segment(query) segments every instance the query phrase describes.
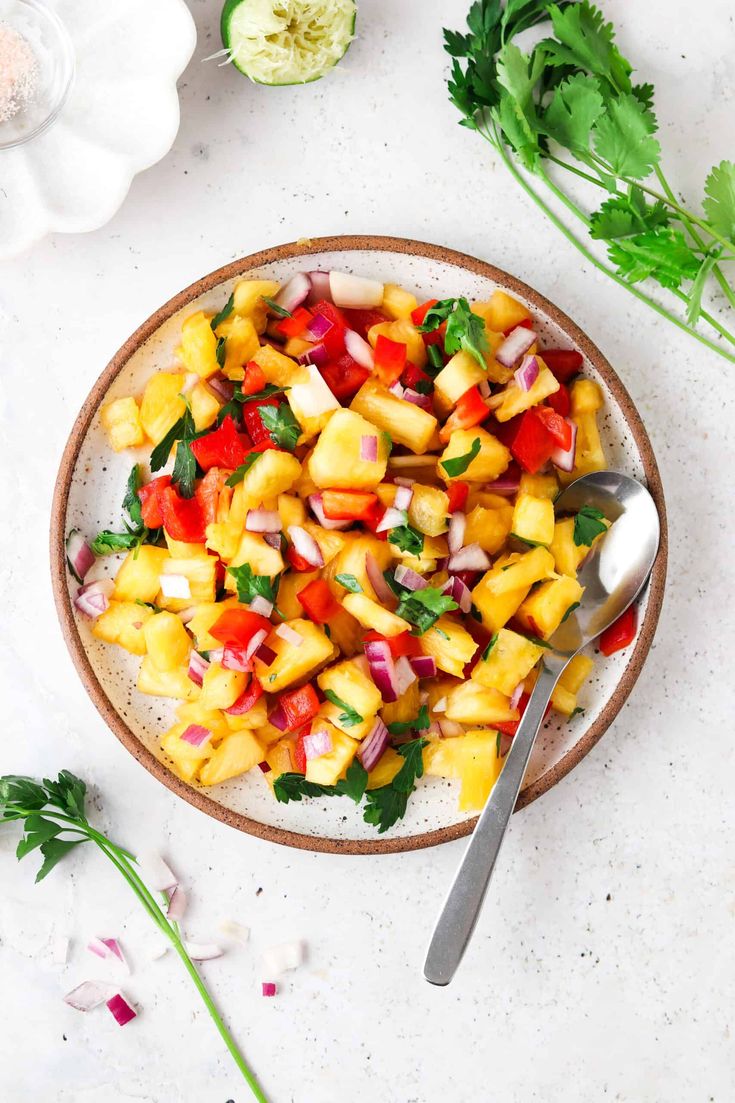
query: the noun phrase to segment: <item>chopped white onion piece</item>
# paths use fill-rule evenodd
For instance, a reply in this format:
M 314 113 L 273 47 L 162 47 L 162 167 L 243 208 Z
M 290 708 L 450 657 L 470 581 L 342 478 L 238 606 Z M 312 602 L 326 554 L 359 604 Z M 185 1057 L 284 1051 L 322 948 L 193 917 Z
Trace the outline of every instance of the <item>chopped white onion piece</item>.
M 251 611 L 265 617 L 270 617 L 273 611 L 274 604 L 262 595 L 258 594 L 253 597 L 248 606 Z
M 275 634 L 290 644 L 295 647 L 300 647 L 303 642 L 303 637 L 294 629 L 285 622 L 278 625 L 275 630 Z
M 340 403 L 332 392 L 314 364 L 307 364 L 306 368 L 309 374 L 309 382 L 291 384 L 288 396 L 303 417 L 317 417 L 322 414 L 340 407 Z
M 166 598 L 184 600 L 191 600 L 192 596 L 189 579 L 185 575 L 172 573 L 170 574 L 162 573 L 159 578 L 162 595 Z
M 383 303 L 384 285 L 380 282 L 337 271 L 329 271 L 329 283 L 331 295 L 336 306 L 349 308 L 364 309 L 378 307 Z
M 312 566 L 316 567 L 320 567 L 324 566 L 324 559 L 320 548 L 316 540 L 301 526 L 291 525 L 287 531 L 296 553 Z
M 229 919 L 223 919 L 219 925 L 220 931 L 227 936 L 243 944 L 248 943 L 250 936 L 250 929 L 236 921 Z
M 299 967 L 305 961 L 305 945 L 300 939 L 268 947 L 263 954 L 263 964 L 265 975 L 273 977 L 277 977 L 286 971 Z
M 143 879 L 148 883 L 150 887 L 160 892 L 171 890 L 178 885 L 178 880 L 159 853 L 155 851 L 144 851 L 137 856 L 137 860 Z
M 222 956 L 224 952 L 222 948 L 218 945 L 213 943 L 205 944 L 186 941 L 185 947 L 191 959 L 195 961 L 201 961 L 210 960 Z
M 116 992 L 115 986 L 103 982 L 93 981 L 84 981 L 63 997 L 64 1002 L 76 1010 L 85 1012 L 93 1009 L 107 1002 Z
M 347 352 L 357 364 L 366 369 L 372 371 L 374 367 L 374 357 L 373 350 L 369 343 L 355 331 L 347 329 L 344 334 L 344 339 L 345 347 Z
M 403 526 L 407 524 L 408 520 L 406 512 L 390 506 L 385 512 L 376 528 L 376 532 L 380 532 Z
M 408 510 L 413 497 L 413 488 L 399 485 L 394 498 L 393 508 L 400 510 Z
M 176 886 L 170 894 L 166 913 L 169 920 L 176 922 L 180 921 L 183 917 L 186 911 L 188 901 L 186 893 L 180 886 Z

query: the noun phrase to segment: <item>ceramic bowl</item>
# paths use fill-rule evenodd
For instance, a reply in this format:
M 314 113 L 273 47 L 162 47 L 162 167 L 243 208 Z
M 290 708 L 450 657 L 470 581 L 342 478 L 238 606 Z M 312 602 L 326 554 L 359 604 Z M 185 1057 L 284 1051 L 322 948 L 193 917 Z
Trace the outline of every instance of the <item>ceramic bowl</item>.
M 367 853 L 398 851 L 428 846 L 469 834 L 476 818 L 457 812 L 457 783 L 427 778 L 411 798 L 407 815 L 386 836 L 377 836 L 351 803 L 337 800 L 314 800 L 278 805 L 259 770 L 208 789 L 187 785 L 171 771 L 158 750 L 159 736 L 173 721 L 174 702 L 142 695 L 134 688 L 140 659 L 93 639 L 87 620 L 75 614 L 72 603 L 75 585 L 65 569 L 64 535 L 74 527 L 91 537 L 101 528 L 120 525 L 120 502 L 132 461 L 148 455 L 112 454 L 100 423 L 99 406 L 113 397 L 141 392 L 150 374 L 171 364 L 183 316 L 198 308 L 215 312 L 225 303 L 235 280 L 244 275 L 284 281 L 298 269 L 341 269 L 400 284 L 414 291 L 420 299 L 461 295 L 482 301 L 500 286 L 528 304 L 540 329 L 542 347 L 575 347 L 585 355 L 584 374 L 600 382 L 606 400 L 600 428 L 609 464 L 647 483 L 661 516 L 662 540 L 649 587 L 639 605 L 639 633 L 634 646 L 596 663 L 591 681 L 579 694 L 584 713 L 568 721 L 551 716 L 538 739 L 517 806 L 529 804 L 567 774 L 591 749 L 615 717 L 633 687 L 651 643 L 662 603 L 667 549 L 664 497 L 655 458 L 642 421 L 617 374 L 588 337 L 560 310 L 529 287 L 489 263 L 440 247 L 402 239 L 374 237 L 334 237 L 281 246 L 238 260 L 206 276 L 159 308 L 123 345 L 93 387 L 75 423 L 63 455 L 52 507 L 51 554 L 55 599 L 67 645 L 85 687 L 111 730 L 147 769 L 174 792 L 208 814 L 249 833 L 284 844 L 321 851 Z M 100 559 L 98 569 L 113 574 L 118 563 Z

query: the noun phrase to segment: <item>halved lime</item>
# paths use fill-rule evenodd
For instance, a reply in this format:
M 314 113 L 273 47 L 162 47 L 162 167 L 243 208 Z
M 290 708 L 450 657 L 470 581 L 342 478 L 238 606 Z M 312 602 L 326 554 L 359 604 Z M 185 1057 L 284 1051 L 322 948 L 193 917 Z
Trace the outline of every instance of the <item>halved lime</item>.
M 356 0 L 226 0 L 221 19 L 221 31 L 223 43 L 236 67 L 253 81 L 270 85 L 285 85 L 315 81 L 325 75 L 342 58 L 354 36 L 356 9 Z

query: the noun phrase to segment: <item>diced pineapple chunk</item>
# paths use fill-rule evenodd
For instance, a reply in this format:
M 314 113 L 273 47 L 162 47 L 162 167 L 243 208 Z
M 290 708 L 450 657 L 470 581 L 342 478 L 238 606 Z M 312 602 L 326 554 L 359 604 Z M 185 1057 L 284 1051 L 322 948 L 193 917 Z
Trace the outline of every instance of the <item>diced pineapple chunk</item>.
M 395 342 L 405 344 L 407 348 L 407 360 L 423 369 L 427 361 L 427 355 L 422 336 L 413 324 L 410 318 L 400 318 L 394 321 L 379 323 L 371 327 L 368 332 L 368 340 L 374 348 L 376 344 L 378 336 L 382 335 Z
M 497 553 L 503 546 L 510 531 L 513 510 L 506 505 L 498 509 L 488 509 L 478 505 L 467 515 L 464 538 L 465 546 L 477 542 L 482 549 L 492 555 Z
M 233 290 L 234 308 L 235 313 L 251 317 L 256 327 L 258 334 L 264 332 L 267 321 L 267 309 L 263 298 L 274 298 L 281 286 L 274 280 L 242 279 L 237 282 Z
M 526 493 L 519 493 L 514 508 L 511 530 L 513 535 L 526 543 L 547 546 L 551 543 L 554 535 L 554 509 L 553 502 L 548 498 L 538 498 Z
M 364 631 L 359 622 L 345 610 L 341 609 L 329 622 L 332 641 L 336 649 L 348 657 L 353 655 L 362 649 L 362 643 Z
M 348 489 L 372 489 L 382 481 L 385 475 L 389 451 L 387 439 L 378 427 L 353 410 L 341 409 L 334 413 L 319 437 L 308 462 L 308 471 L 317 487 L 334 487 L 335 477 L 339 477 L 341 487 Z M 362 437 L 377 438 L 377 461 L 365 460 L 361 458 Z
M 385 637 L 393 637 L 411 629 L 410 623 L 380 605 L 362 593 L 347 593 L 343 599 L 344 608 L 366 628 L 375 630 Z
M 170 536 L 170 534 L 164 530 L 164 538 L 171 558 L 178 559 L 183 559 L 206 555 L 206 545 L 199 543 L 190 543 L 177 540 Z
M 222 404 L 220 400 L 205 383 L 198 383 L 192 389 L 189 394 L 192 415 L 196 432 L 200 432 L 212 426 L 216 420 Z
M 300 498 L 293 494 L 279 493 L 277 501 L 277 508 L 280 518 L 283 531 L 287 530 L 289 526 L 294 525 L 302 526 L 307 517 L 306 509 L 303 502 Z
M 198 746 L 182 740 L 181 736 L 188 726 L 188 723 L 176 723 L 161 737 L 161 746 L 163 751 L 173 762 L 176 772 L 184 781 L 191 782 L 196 776 L 197 772 L 203 763 L 213 755 L 214 751 L 212 744 L 209 740 Z
M 494 408 L 495 418 L 501 422 L 505 422 L 544 400 L 545 398 L 559 390 L 560 384 L 538 355 L 539 374 L 529 390 L 525 391 L 520 388 L 515 381 L 509 382 L 503 391 L 492 398 L 498 400 Z
M 245 531 L 242 534 L 237 552 L 229 565 L 236 567 L 248 563 L 255 575 L 267 575 L 272 578 L 284 571 L 284 564 L 280 551 L 267 544 L 262 535 Z M 237 591 L 237 585 L 234 576 L 228 571 L 225 578 L 225 588 L 231 591 Z
M 321 551 L 325 564 L 330 562 L 344 549 L 347 539 L 344 534 L 338 531 L 325 529 L 315 522 L 310 520 L 304 522 L 303 527 L 315 540 Z
M 222 370 L 224 375 L 231 380 L 238 381 L 244 379 L 244 367 L 258 352 L 260 348 L 259 338 L 252 320 L 237 314 L 233 314 L 218 326 L 216 336 L 225 339 L 225 360 Z
M 196 642 L 197 649 L 201 651 L 216 650 L 222 646 L 221 642 L 209 634 L 209 630 L 216 622 L 225 610 L 240 605 L 235 597 L 218 603 L 212 602 L 203 603 L 197 606 L 194 615 L 188 622 L 188 630 L 193 636 Z
M 199 777 L 202 785 L 214 785 L 246 772 L 263 760 L 263 747 L 251 731 L 243 730 L 229 735 L 223 740 L 214 753 L 200 769 Z
M 414 483 L 412 488 L 413 493 L 408 510 L 409 523 L 419 531 L 429 536 L 437 536 L 445 532 L 447 528 L 448 497 L 445 492 L 435 487 Z
M 361 415 L 380 430 L 388 433 L 394 443 L 406 446 L 418 455 L 425 453 L 431 446 L 438 427 L 438 421 L 434 416 L 421 408 L 395 396 L 373 378 L 368 378 L 353 399 L 349 409 Z M 377 485 L 378 479 L 373 485 Z
M 250 467 L 239 485 L 241 500 L 252 508 L 256 508 L 265 498 L 274 497 L 291 489 L 301 474 L 301 465 L 298 459 L 290 453 L 267 448 Z
M 297 384 L 308 383 L 310 378 L 307 367 L 299 365 L 295 361 L 281 353 L 269 345 L 262 345 L 251 359 L 260 366 L 268 382 L 281 387 L 289 387 Z
M 270 772 L 264 775 L 270 784 L 283 773 L 292 772 L 294 768 L 293 755 L 295 740 L 294 736 L 287 736 L 268 748 L 264 759 L 270 767 Z
M 352 659 L 337 664 L 323 671 L 316 680 L 321 690 L 325 692 L 329 690 L 354 709 L 364 718 L 373 717 L 382 704 L 381 694 L 364 669 L 364 661 Z
M 354 758 L 360 744 L 325 720 L 319 719 L 318 724 L 319 730 L 327 730 L 332 739 L 333 749 L 326 754 L 307 760 L 306 771 L 306 780 L 312 782 L 324 785 L 334 785 L 344 773 Z
M 303 608 L 296 595 L 313 580 L 319 577 L 320 572 L 316 570 L 312 572 L 301 572 L 289 571 L 284 574 L 279 585 L 277 601 L 278 610 L 286 621 L 297 619 L 303 616 Z
M 581 601 L 584 589 L 576 580 L 567 576 L 562 576 L 543 583 L 526 598 L 519 608 L 517 615 L 520 622 L 532 633 L 544 639 L 551 636 L 575 605 Z
M 229 733 L 229 729 L 222 711 L 203 706 L 201 700 L 190 702 L 185 702 L 178 706 L 176 710 L 177 719 L 184 725 L 198 725 L 210 730 L 214 744 Z
M 509 697 L 495 688 L 487 687 L 475 680 L 469 679 L 453 688 L 448 694 L 445 712 L 447 719 L 469 724 L 490 724 L 512 721 L 518 719 L 518 710 L 510 707 Z
M 257 702 L 245 713 L 237 715 L 226 712 L 223 714 L 226 725 L 229 730 L 260 729 L 267 725 L 268 721 L 267 711 L 268 707 L 265 696 L 261 696 Z
M 277 654 L 274 660 L 269 666 L 256 657 L 255 668 L 257 677 L 264 689 L 271 693 L 275 693 L 314 672 L 330 659 L 334 653 L 332 643 L 320 627 L 305 619 L 298 619 L 290 622 L 290 626 L 301 636 L 301 642 L 298 647 L 272 632 L 266 643 Z
M 544 650 L 516 632 L 501 627 L 486 657 L 477 663 L 472 672 L 472 679 L 487 687 L 496 689 L 510 698 L 518 685 L 523 681 L 542 655 Z
M 555 474 L 532 474 L 524 471 L 521 476 L 519 490 L 519 494 L 528 494 L 538 498 L 547 498 L 553 501 L 559 493 L 559 485 Z
M 571 413 L 574 418 L 581 415 L 595 413 L 602 408 L 604 402 L 601 388 L 597 382 L 582 377 L 573 382 L 570 389 L 571 407 Z
M 387 747 L 377 764 L 368 774 L 367 789 L 371 790 L 383 787 L 391 783 L 405 763 L 405 759 L 391 747 Z
M 396 722 L 406 723 L 413 720 L 418 716 L 420 704 L 420 687 L 418 679 L 409 685 L 402 695 L 394 702 L 386 703 L 381 710 L 381 717 L 386 725 Z
M 154 603 L 160 588 L 159 576 L 168 557 L 167 550 L 149 545 L 144 545 L 128 552 L 115 578 L 114 598 L 119 601 L 139 601 L 147 603 Z
M 462 677 L 464 666 L 471 660 L 478 646 L 465 628 L 446 614 L 439 618 L 432 627 L 421 636 L 422 649 L 427 654 L 433 656 L 439 669 L 458 677 Z
M 217 339 L 210 325 L 210 316 L 199 310 L 185 319 L 181 329 L 181 344 L 177 350 L 178 355 L 188 371 L 197 374 L 204 380 L 217 372 L 219 368 L 215 353 L 217 344 Z
M 484 429 L 478 427 L 471 429 L 459 429 L 452 432 L 449 440 L 439 460 L 438 473 L 448 484 L 457 479 L 470 482 L 491 482 L 498 478 L 509 466 L 511 459 L 511 453 L 502 443 Z M 467 455 L 473 447 L 474 441 L 480 439 L 480 450 L 464 471 L 456 475 L 449 475 L 443 465 L 446 461 Z
M 524 553 L 515 553 L 507 557 L 505 562 L 496 564 L 480 581 L 486 583 L 488 591 L 498 595 L 532 586 L 536 582 L 552 577 L 554 573 L 554 560 L 547 549 L 539 547 Z
M 189 679 L 186 665 L 171 671 L 161 671 L 157 669 L 149 656 L 145 655 L 142 660 L 137 681 L 137 687 L 139 691 L 147 695 L 175 698 L 182 700 L 196 700 L 200 694 L 200 689 Z
M 206 526 L 206 547 L 226 561 L 232 560 L 237 553 L 243 532 L 243 525 L 235 522 L 228 521 L 221 523 L 212 523 Z
M 192 642 L 180 619 L 174 613 L 162 611 L 147 620 L 143 628 L 148 656 L 159 671 L 170 671 L 187 663 Z
M 150 608 L 137 602 L 119 601 L 111 600 L 107 609 L 93 622 L 92 633 L 96 638 L 108 643 L 117 644 L 133 654 L 142 655 L 146 654 L 146 643 L 143 630 L 146 622 L 154 613 Z
M 473 312 L 484 318 L 488 329 L 497 333 L 503 333 L 515 327 L 523 321 L 530 319 L 530 313 L 524 305 L 506 292 L 499 289 L 493 292 L 489 301 L 473 303 L 471 308 Z
M 356 723 L 350 723 L 354 719 L 339 706 L 327 701 L 321 705 L 315 725 L 317 728 L 319 719 L 324 718 L 331 724 L 348 734 L 351 738 L 360 742 L 369 734 L 375 723 L 375 715 L 368 716 Z
M 559 472 L 560 481 L 565 485 L 584 474 L 607 468 L 607 463 L 599 432 L 596 413 L 584 413 L 572 417 L 578 428 L 575 450 L 575 459 L 573 472 Z
M 472 592 L 472 601 L 481 614 L 483 626 L 492 634 L 497 633 L 515 614 L 528 593 L 529 587 L 509 591 L 499 595 L 490 592 L 485 581 L 486 575 L 480 581 Z
M 562 686 L 571 693 L 576 694 L 589 676 L 594 666 L 594 661 L 590 657 L 580 653 L 574 656 L 565 669 L 560 677 L 558 684 Z
M 499 739 L 494 731 L 485 729 L 467 731 L 463 736 L 431 742 L 424 750 L 425 773 L 430 776 L 461 779 L 459 806 L 460 811 L 480 810 L 484 806 L 501 771 L 504 760 L 499 757 Z
M 418 306 L 417 300 L 414 295 L 397 285 L 388 283 L 384 285 L 384 292 L 381 310 L 391 318 L 411 320 L 411 314 Z
M 118 452 L 130 447 L 138 447 L 144 443 L 145 437 L 140 418 L 140 413 L 136 400 L 132 397 L 124 397 L 115 400 L 104 406 L 101 411 L 101 421 L 108 434 L 110 444 L 114 451 Z
M 154 444 L 158 444 L 175 423 L 183 414 L 186 408 L 184 400 L 181 396 L 184 379 L 184 375 L 176 373 L 156 372 L 149 380 L 145 388 L 140 409 L 140 421 L 148 437 Z
M 551 704 L 555 711 L 557 711 L 568 717 L 570 717 L 576 707 L 576 694 L 572 693 L 557 683 L 552 692 L 551 699 Z
M 464 350 L 459 350 L 448 362 L 435 378 L 434 382 L 436 390 L 442 395 L 449 405 L 454 406 L 462 395 L 473 386 L 487 379 L 487 374 L 474 357 Z
M 242 694 L 247 685 L 248 675 L 244 672 L 230 670 L 222 667 L 220 663 L 211 663 L 205 672 L 201 689 L 200 704 L 207 709 L 226 709 L 233 705 Z
M 556 569 L 560 574 L 569 575 L 575 578 L 578 568 L 589 552 L 591 547 L 602 537 L 602 533 L 593 540 L 592 545 L 577 545 L 574 541 L 574 518 L 570 517 L 558 520 L 555 525 L 553 540 L 550 545 L 550 549 L 555 561 Z M 609 522 L 603 519 L 602 523 L 609 527 Z
M 157 601 L 161 607 L 174 611 L 179 611 L 200 603 L 213 602 L 215 598 L 217 560 L 215 556 L 205 555 L 196 555 L 190 558 L 168 558 L 162 563 L 161 575 L 180 575 L 188 579 L 191 597 L 187 598 L 170 598 L 160 595 Z

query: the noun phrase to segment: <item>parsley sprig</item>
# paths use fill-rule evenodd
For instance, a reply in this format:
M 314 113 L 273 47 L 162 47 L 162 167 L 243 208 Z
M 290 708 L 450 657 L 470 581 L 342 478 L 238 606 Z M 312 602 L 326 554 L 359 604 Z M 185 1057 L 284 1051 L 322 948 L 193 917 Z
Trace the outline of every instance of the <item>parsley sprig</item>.
M 277 595 L 280 576 L 274 578 L 264 575 L 255 575 L 250 564 L 246 563 L 240 566 L 228 566 L 227 571 L 235 580 L 237 587 L 238 599 L 241 603 L 248 604 L 257 596 L 262 596 L 268 601 L 275 603 Z
M 121 874 L 161 933 L 168 939 L 188 972 L 228 1050 L 258 1103 L 267 1103 L 264 1095 L 217 1009 L 195 965 L 188 954 L 177 923 L 170 921 L 140 875 L 134 855 L 90 824 L 86 812 L 86 784 L 70 772 L 63 770 L 55 781 L 46 778 L 41 781 L 26 776 L 8 775 L 0 778 L 0 824 L 19 822 L 24 832 L 15 852 L 19 860 L 36 851 L 40 853 L 42 860 L 35 882 L 43 880 L 70 852 L 83 843 L 92 842 Z
M 140 547 L 143 542 L 156 543 L 160 538 L 160 530 L 149 530 L 143 523 L 140 499 L 138 493 L 142 481 L 140 467 L 137 463 L 132 468 L 126 484 L 126 489 L 122 504 L 123 512 L 128 515 L 123 517 L 124 533 L 107 530 L 100 531 L 91 544 L 91 548 L 95 555 L 100 556 L 117 553 L 124 550 L 134 550 Z
M 622 56 L 615 42 L 614 28 L 589 1 L 550 3 L 546 0 L 474 0 L 467 17 L 468 34 L 445 30 L 445 48 L 453 59 L 448 86 L 451 100 L 462 114 L 461 124 L 482 136 L 493 146 L 513 177 L 574 247 L 592 264 L 661 315 L 731 362 L 735 362 L 735 334 L 702 306 L 703 294 L 713 276 L 731 307 L 735 307 L 735 292 L 719 265 L 735 254 L 735 162 L 723 161 L 709 172 L 703 187 L 702 215 L 681 204 L 662 170 L 652 85 L 631 82 L 632 64 Z M 656 281 L 681 303 L 682 313 L 676 312 L 635 286 L 646 279 Z M 525 54 L 514 39 L 528 28 L 551 21 L 550 34 Z M 569 218 L 560 217 L 529 179 L 530 175 L 563 205 Z M 609 264 L 570 227 L 570 218 L 594 241 L 604 243 Z M 548 172 L 550 164 L 565 173 L 570 187 L 562 188 Z M 707 336 L 695 327 L 701 318 L 722 340 Z M 602 192 L 601 203 L 594 200 L 595 189 Z

